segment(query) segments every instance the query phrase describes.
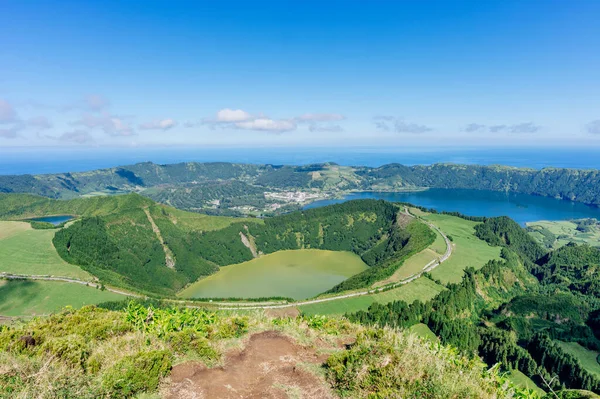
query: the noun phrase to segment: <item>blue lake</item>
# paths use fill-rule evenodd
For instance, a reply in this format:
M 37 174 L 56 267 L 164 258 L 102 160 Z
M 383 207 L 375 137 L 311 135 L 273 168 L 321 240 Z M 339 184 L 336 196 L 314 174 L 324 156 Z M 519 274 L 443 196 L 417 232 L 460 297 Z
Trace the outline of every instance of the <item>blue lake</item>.
M 381 199 L 392 202 L 405 202 L 442 211 L 456 211 L 471 216 L 508 216 L 522 225 L 528 222 L 543 220 L 562 220 L 586 218 L 593 218 L 600 219 L 600 208 L 575 202 L 531 195 L 477 190 L 451 189 L 430 189 L 425 191 L 413 192 L 397 192 L 393 193 L 367 192 L 353 193 L 342 199 L 317 201 L 308 205 L 303 209 L 308 209 L 358 199 Z
M 50 223 L 56 226 L 68 221 L 74 218 L 73 216 L 65 215 L 60 215 L 58 216 L 53 216 L 43 217 L 28 219 L 28 220 L 32 221 L 45 222 Z

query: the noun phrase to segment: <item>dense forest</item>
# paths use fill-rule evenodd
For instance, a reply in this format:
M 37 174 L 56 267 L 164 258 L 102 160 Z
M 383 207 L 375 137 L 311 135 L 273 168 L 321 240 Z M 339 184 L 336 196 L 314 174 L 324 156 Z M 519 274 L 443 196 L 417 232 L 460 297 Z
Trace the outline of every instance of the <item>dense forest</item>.
M 363 287 L 392 274 L 406 257 L 425 248 L 433 242 L 435 235 L 426 225 L 401 213 L 396 205 L 377 200 L 361 200 L 264 219 L 245 219 L 208 217 L 157 204 L 148 199 L 135 194 L 63 201 L 28 195 L 5 195 L 0 195 L 0 217 L 14 219 L 51 214 L 71 213 L 81 217 L 67 227 L 57 230 L 53 242 L 60 256 L 68 262 L 80 266 L 107 283 L 140 291 L 150 295 L 172 295 L 200 277 L 215 273 L 222 266 L 248 261 L 257 256 L 282 250 L 309 248 L 355 252 L 371 267 L 336 290 Z M 154 229 L 159 229 L 161 238 Z
M 375 168 L 367 167 L 347 167 L 330 163 L 301 166 L 262 165 L 219 163 L 187 163 L 160 165 L 146 162 L 133 165 L 87 172 L 38 175 L 0 176 L 0 193 L 29 193 L 55 198 L 73 198 L 88 193 L 99 192 L 108 193 L 137 192 L 144 193 L 156 200 L 189 209 L 198 208 L 204 199 L 186 199 L 182 194 L 194 190 L 194 186 L 203 186 L 194 192 L 202 198 L 246 198 L 250 203 L 265 190 L 315 190 L 333 193 L 343 190 L 380 190 L 389 191 L 411 188 L 454 188 L 488 190 L 529 194 L 566 199 L 600 206 L 600 172 L 596 170 L 582 170 L 555 168 L 547 168 L 539 170 L 501 166 L 438 164 L 427 166 L 406 166 L 398 164 L 390 164 Z M 244 184 L 227 186 L 224 182 L 233 181 Z M 228 196 L 218 195 L 219 189 Z
M 557 341 L 576 342 L 585 348 L 597 351 L 600 347 L 600 297 L 597 290 L 598 278 L 597 270 L 600 250 L 586 246 L 569 245 L 549 254 L 519 226 L 509 218 L 491 218 L 476 227 L 476 235 L 494 245 L 502 245 L 502 261 L 491 261 L 479 270 L 468 269 L 461 283 L 448 285 L 446 290 L 427 303 L 415 302 L 410 304 L 400 301 L 385 305 L 373 304 L 368 310 L 349 315 L 350 319 L 363 323 L 407 327 L 424 322 L 446 344 L 453 345 L 464 353 L 480 355 L 490 366 L 500 362 L 506 370 L 518 369 L 542 386 L 557 376 L 551 384 L 555 390 L 562 387 L 600 392 L 600 378 L 584 369 L 576 358 L 562 350 Z

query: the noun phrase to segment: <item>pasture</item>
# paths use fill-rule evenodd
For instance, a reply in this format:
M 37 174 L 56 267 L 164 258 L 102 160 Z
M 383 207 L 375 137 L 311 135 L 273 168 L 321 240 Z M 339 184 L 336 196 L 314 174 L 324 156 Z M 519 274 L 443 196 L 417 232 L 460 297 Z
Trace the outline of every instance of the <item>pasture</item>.
M 87 305 L 100 303 L 100 302 L 121 300 L 126 298 L 122 295 L 78 284 L 64 282 L 46 281 L 16 281 L 0 280 L 0 315 L 9 316 L 27 316 L 44 315 L 58 311 L 67 306 L 78 308 Z
M 434 279 L 438 279 L 444 283 L 457 283 L 461 281 L 464 271 L 468 267 L 472 267 L 478 269 L 482 267 L 491 259 L 500 259 L 501 247 L 493 247 L 478 238 L 474 234 L 474 226 L 479 223 L 466 220 L 458 217 L 440 214 L 427 214 L 421 212 L 422 218 L 432 223 L 438 227 L 448 236 L 452 237 L 454 248 L 451 257 L 432 271 L 431 274 Z M 411 212 L 415 213 L 411 208 Z
M 409 277 L 422 271 L 425 265 L 429 264 L 432 261 L 441 258 L 439 254 L 431 249 L 431 246 L 403 261 L 402 265 L 397 269 L 391 277 L 373 284 L 373 287 L 377 287 L 385 285 L 389 283 L 398 282 L 408 278 Z
M 170 207 L 159 205 L 157 205 L 155 211 L 164 211 L 173 223 L 185 231 L 210 231 L 222 229 L 234 223 L 244 222 L 247 223 L 264 223 L 263 219 L 251 218 L 239 218 L 220 216 L 211 216 L 199 213 L 185 211 Z
M 550 249 L 557 249 L 571 242 L 579 244 L 587 244 L 591 246 L 600 246 L 600 226 L 597 224 L 588 226 L 584 231 L 578 229 L 578 225 L 572 221 L 539 221 L 527 223 L 527 227 L 531 236 L 544 246 Z
M 541 396 L 545 395 L 545 391 L 537 386 L 531 379 L 524 374 L 518 370 L 511 370 L 508 374 L 508 379 L 518 386 L 522 388 L 527 388 L 525 389 L 533 390 Z
M 408 328 L 409 331 L 423 339 L 437 343 L 439 342 L 439 338 L 435 335 L 427 325 L 422 323 L 418 323 Z
M 220 271 L 193 284 L 180 292 L 179 296 L 187 298 L 251 298 L 279 296 L 300 299 L 312 297 L 325 291 L 355 274 L 367 269 L 367 265 L 355 254 L 348 252 L 344 252 L 309 249 L 280 251 L 257 258 L 247 262 L 221 267 Z
M 342 315 L 346 313 L 353 313 L 361 310 L 366 311 L 371 304 L 375 302 L 383 304 L 400 300 L 410 303 L 419 300 L 425 302 L 431 299 L 444 289 L 444 288 L 427 278 L 422 277 L 418 279 L 394 289 L 380 293 L 362 296 L 341 299 L 325 302 L 304 305 L 297 307 L 304 313 L 310 315 L 315 315 L 319 314 L 328 315 Z
M 556 343 L 560 346 L 562 350 L 568 353 L 577 358 L 580 363 L 584 369 L 593 374 L 600 377 L 600 366 L 599 359 L 600 353 L 593 351 L 587 349 L 575 342 L 565 342 L 556 340 Z
M 92 276 L 79 267 L 65 262 L 57 253 L 52 242 L 56 230 L 33 230 L 29 223 L 23 222 L 0 221 L 0 272 L 30 275 L 48 275 L 68 277 L 84 280 L 92 280 Z

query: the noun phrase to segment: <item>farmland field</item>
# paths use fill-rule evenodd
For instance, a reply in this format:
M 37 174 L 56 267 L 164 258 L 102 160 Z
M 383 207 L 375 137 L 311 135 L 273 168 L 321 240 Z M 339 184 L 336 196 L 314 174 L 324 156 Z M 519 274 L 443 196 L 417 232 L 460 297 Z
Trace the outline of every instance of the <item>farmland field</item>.
M 423 214 L 423 218 L 437 226 L 448 236 L 452 238 L 454 247 L 451 257 L 431 272 L 433 277 L 440 280 L 445 283 L 458 283 L 462 278 L 464 269 L 471 267 L 478 269 L 482 267 L 491 259 L 499 259 L 501 248 L 488 245 L 485 241 L 481 240 L 474 235 L 474 227 L 477 223 L 453 216 L 438 214 Z
M 411 303 L 418 299 L 425 302 L 432 298 L 444 289 L 443 287 L 424 277 L 421 278 L 391 290 L 380 293 L 369 295 L 347 298 L 325 302 L 299 306 L 299 309 L 304 313 L 311 315 L 321 314 L 328 315 L 342 315 L 346 313 L 351 313 L 363 310 L 367 310 L 372 303 L 377 302 L 383 304 L 399 300 Z
M 91 280 L 92 276 L 77 266 L 65 262 L 57 253 L 52 242 L 56 230 L 33 230 L 29 223 L 0 221 L 0 272 L 33 275 L 49 275 L 69 277 L 85 280 Z
M 12 281 L 0 280 L 0 315 L 9 316 L 22 316 L 43 315 L 58 311 L 67 306 L 78 308 L 86 305 L 109 301 L 121 300 L 126 298 L 122 295 L 78 284 L 52 281 Z
M 577 358 L 583 367 L 585 369 L 589 372 L 594 374 L 600 377 L 600 364 L 598 360 L 599 353 L 594 351 L 589 350 L 574 342 L 555 341 L 560 346 L 562 350 L 568 353 Z
M 309 298 L 327 290 L 351 276 L 367 269 L 367 265 L 354 253 L 310 249 L 281 251 L 259 257 L 247 262 L 221 267 L 220 271 L 193 284 L 180 293 L 181 297 L 212 298 L 227 298 L 231 297 L 248 298 L 279 296 L 297 299 Z

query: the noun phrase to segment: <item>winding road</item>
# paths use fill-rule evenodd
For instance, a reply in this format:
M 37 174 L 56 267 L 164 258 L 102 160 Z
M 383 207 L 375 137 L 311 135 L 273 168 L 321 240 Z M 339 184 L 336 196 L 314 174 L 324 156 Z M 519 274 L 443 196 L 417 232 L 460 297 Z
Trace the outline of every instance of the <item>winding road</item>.
M 448 237 L 436 226 L 420 219 L 431 228 L 435 230 L 444 238 L 446 245 L 446 250 L 442 257 L 434 260 L 425 265 L 420 272 L 416 273 L 401 281 L 373 289 L 327 297 L 308 300 L 297 302 L 291 302 L 275 304 L 272 302 L 268 303 L 256 304 L 249 303 L 243 304 L 227 302 L 210 302 L 210 304 L 222 310 L 261 309 L 276 309 L 294 307 L 326 302 L 378 293 L 404 285 L 417 279 L 425 273 L 433 270 L 448 259 L 452 254 L 453 249 L 452 244 Z M 30 280 L 57 281 L 84 285 L 96 288 L 100 288 L 101 284 L 67 277 L 40 275 L 24 275 L 8 273 L 0 273 L 0 279 L 17 280 Z M 105 286 L 105 290 L 126 296 L 138 298 L 146 298 L 145 296 Z M 189 301 L 182 301 L 166 299 L 167 302 L 184 304 L 190 308 L 204 307 L 200 305 L 189 305 Z M 412 218 L 416 217 L 411 214 L 405 208 L 405 214 Z

